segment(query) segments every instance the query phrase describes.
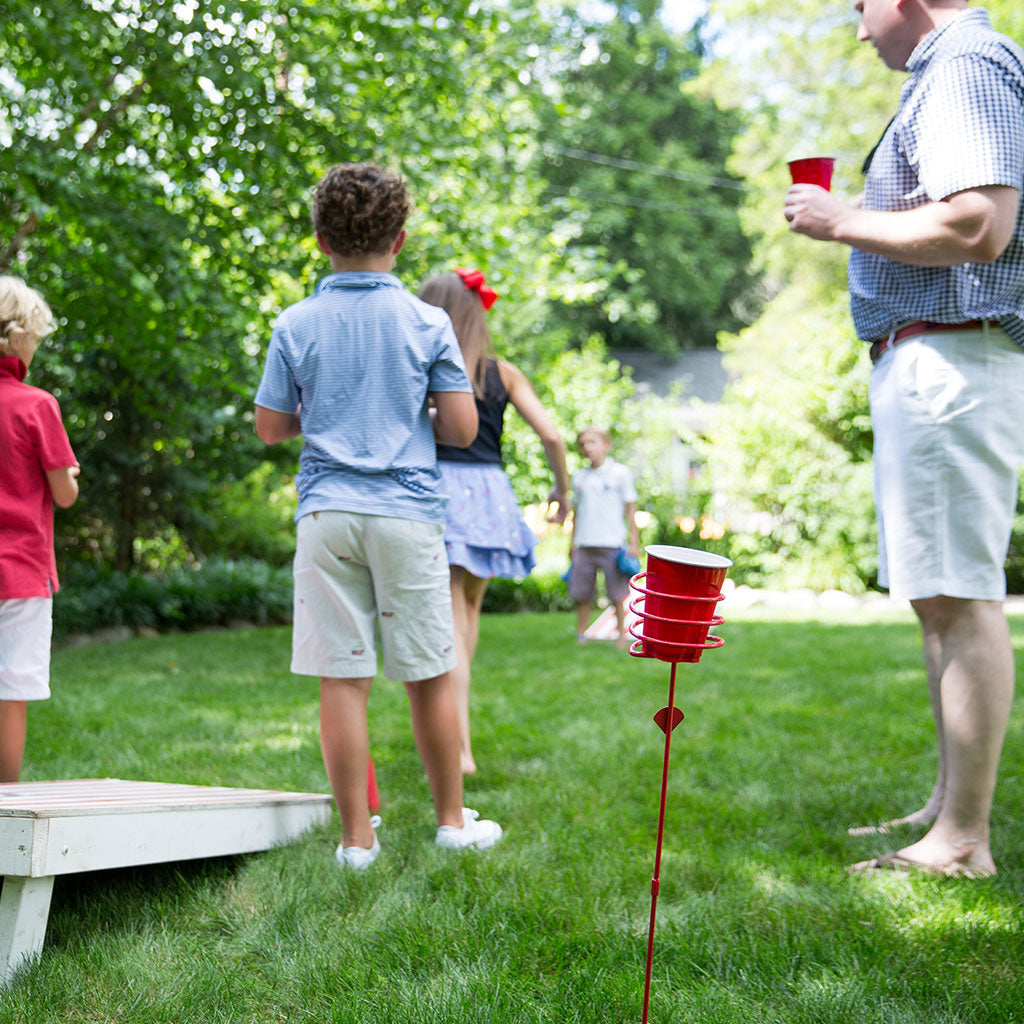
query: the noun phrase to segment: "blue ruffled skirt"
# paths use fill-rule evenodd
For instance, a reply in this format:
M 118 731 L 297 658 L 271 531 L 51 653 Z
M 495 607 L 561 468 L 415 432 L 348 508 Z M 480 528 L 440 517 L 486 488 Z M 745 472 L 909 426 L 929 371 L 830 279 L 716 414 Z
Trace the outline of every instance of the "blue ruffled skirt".
M 447 462 L 438 462 L 441 473 L 441 490 L 447 497 L 445 541 L 450 565 L 461 566 L 478 578 L 516 578 L 528 575 L 536 563 L 533 551 L 539 540 L 526 524 L 517 503 L 508 477 L 501 466 L 495 464 Z

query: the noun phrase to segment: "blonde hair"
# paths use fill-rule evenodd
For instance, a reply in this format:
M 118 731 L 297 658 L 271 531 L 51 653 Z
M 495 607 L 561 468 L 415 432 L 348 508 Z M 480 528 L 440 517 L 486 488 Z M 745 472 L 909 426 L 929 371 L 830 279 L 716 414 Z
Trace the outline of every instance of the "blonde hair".
M 478 292 L 467 288 L 461 278 L 454 272 L 446 272 L 430 278 L 424 282 L 418 293 L 419 298 L 430 304 L 443 308 L 449 315 L 465 361 L 468 375 L 478 398 L 484 398 L 484 386 L 488 360 L 496 357 L 486 322 L 485 311 Z
M 0 275 L 0 355 L 16 355 L 24 342 L 34 343 L 55 329 L 52 312 L 40 293 L 26 284 L 21 278 L 8 275 Z
M 602 439 L 606 444 L 610 445 L 612 441 L 611 435 L 606 429 L 593 425 L 586 425 L 577 433 L 577 447 L 581 444 L 584 437 L 589 434 L 595 435 Z

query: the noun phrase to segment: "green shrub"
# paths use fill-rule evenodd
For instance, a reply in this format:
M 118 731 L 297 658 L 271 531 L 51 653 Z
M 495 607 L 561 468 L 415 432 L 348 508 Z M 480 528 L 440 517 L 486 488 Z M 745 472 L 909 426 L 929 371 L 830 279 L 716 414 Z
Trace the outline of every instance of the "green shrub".
M 1018 502 L 1017 513 L 1015 517 L 1006 567 L 1007 592 L 1011 594 L 1024 594 L 1024 473 L 1022 473 Z
M 111 626 L 148 627 L 160 630 L 192 630 L 206 626 L 225 625 L 236 619 L 262 624 L 290 622 L 292 607 L 292 580 L 290 568 L 276 568 L 254 560 L 237 561 L 212 560 L 196 568 L 178 568 L 159 575 L 139 572 L 121 573 L 107 567 L 74 566 L 62 573 L 62 588 L 54 598 L 54 639 L 75 633 L 86 633 Z
M 200 559 L 206 556 L 238 560 L 253 559 L 277 566 L 290 565 L 295 546 L 294 516 L 297 506 L 293 467 L 286 470 L 268 461 L 263 463 L 243 479 L 219 484 L 204 494 L 193 512 L 187 543 L 190 550 Z
M 573 604 L 569 598 L 566 584 L 559 575 L 535 572 L 521 580 L 496 579 L 491 581 L 484 598 L 483 609 L 484 613 L 501 612 L 548 611 L 565 611 L 573 609 Z
M 121 573 L 111 569 L 77 565 L 62 573 L 62 588 L 54 598 L 54 638 L 58 640 L 72 634 L 83 634 L 115 626 L 185 631 L 242 620 L 260 624 L 285 623 L 291 621 L 293 593 L 291 568 L 276 568 L 254 560 L 213 560 L 199 567 L 175 569 L 163 574 Z M 485 612 L 564 611 L 572 608 L 563 579 L 556 573 L 535 573 L 523 580 L 493 580 L 483 602 Z
M 711 437 L 703 442 L 716 518 L 726 530 L 728 551 L 748 583 L 782 587 L 837 588 L 856 592 L 874 584 L 877 568 L 871 460 L 872 438 L 867 402 L 868 360 L 863 346 L 853 335 L 844 297 L 829 304 L 797 285 L 778 295 L 759 322 L 740 335 L 723 341 L 727 367 L 733 376 Z

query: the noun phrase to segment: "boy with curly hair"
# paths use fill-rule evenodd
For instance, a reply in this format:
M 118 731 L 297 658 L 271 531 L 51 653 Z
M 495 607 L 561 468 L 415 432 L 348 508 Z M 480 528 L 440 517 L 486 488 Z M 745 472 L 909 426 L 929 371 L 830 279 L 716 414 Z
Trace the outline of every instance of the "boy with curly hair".
M 463 807 L 459 730 L 450 672 L 457 660 L 444 538 L 444 505 L 436 459 L 436 441 L 463 447 L 473 442 L 478 424 L 473 392 L 451 323 L 444 311 L 412 296 L 391 272 L 406 239 L 405 223 L 411 205 L 404 181 L 392 172 L 371 163 L 333 166 L 316 186 L 311 212 L 317 240 L 334 272 L 320 281 L 315 294 L 285 309 L 275 325 L 256 402 L 256 432 L 271 445 L 301 435 L 304 441 L 296 483 L 298 494 L 292 672 L 321 678 L 321 746 L 344 832 L 335 857 L 344 868 L 365 869 L 378 857 L 380 846 L 366 802 L 369 755 L 367 703 L 377 664 L 378 630 L 385 676 L 404 682 L 410 704 L 414 734 L 432 792 L 437 821 L 436 844 L 449 848 L 487 848 L 502 838 L 500 826 Z
M 53 502 L 67 508 L 77 500 L 79 467 L 63 425 L 57 400 L 47 392 L 23 382 L 40 340 L 54 329 L 51 311 L 42 296 L 18 277 L 0 275 L 0 783 L 19 780 L 26 739 L 27 702 L 49 698 L 52 595 L 59 589 L 54 548 Z

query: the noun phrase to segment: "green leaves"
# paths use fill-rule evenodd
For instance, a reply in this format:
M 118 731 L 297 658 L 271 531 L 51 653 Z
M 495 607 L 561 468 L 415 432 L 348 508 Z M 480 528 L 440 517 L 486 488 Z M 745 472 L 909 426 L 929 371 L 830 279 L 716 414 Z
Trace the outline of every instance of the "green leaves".
M 33 364 L 32 381 L 57 393 L 82 470 L 82 501 L 57 517 L 62 557 L 95 557 L 126 569 L 170 534 L 193 556 L 236 541 L 210 524 L 237 513 L 239 481 L 252 480 L 253 501 L 263 500 L 256 468 L 268 457 L 281 470 L 294 465 L 293 448 L 265 450 L 253 436 L 250 411 L 266 340 L 279 309 L 309 292 L 326 267 L 311 238 L 307 206 L 311 187 L 330 163 L 371 159 L 397 166 L 408 178 L 417 204 L 397 272 L 412 289 L 429 274 L 458 265 L 481 267 L 503 297 L 489 320 L 499 351 L 523 367 L 573 436 L 581 418 L 627 421 L 621 400 L 632 390 L 588 346 L 591 335 L 659 348 L 712 342 L 718 329 L 739 327 L 749 314 L 748 242 L 738 224 L 743 193 L 725 171 L 726 156 L 741 121 L 695 89 L 703 52 L 696 36 L 674 37 L 659 26 L 648 3 L 605 24 L 583 23 L 574 11 L 516 0 L 352 0 L 342 5 L 311 0 L 219 0 L 215 3 L 72 0 L 52 8 L 16 0 L 6 4 L 0 63 L 0 269 L 20 274 L 45 293 L 62 324 Z M 512 471 L 524 493 L 548 476 L 538 447 L 525 435 Z
M 846 286 L 847 247 L 814 242 L 791 234 L 781 212 L 789 182 L 786 159 L 815 152 L 836 155 L 835 193 L 856 196 L 862 188 L 861 162 L 897 107 L 902 76 L 887 70 L 871 46 L 856 40 L 856 13 L 845 0 L 801 0 L 783 7 L 765 0 L 723 0 L 715 9 L 729 27 L 719 58 L 704 70 L 700 84 L 723 102 L 740 105 L 747 129 L 737 138 L 729 169 L 746 176 L 751 186 L 745 198 L 743 221 L 758 228 L 757 265 L 762 268 L 769 301 L 752 327 L 721 341 L 734 382 L 727 391 L 720 421 L 706 450 L 710 478 L 729 525 L 733 555 L 774 584 L 857 589 L 873 581 L 876 565 L 870 462 L 872 443 L 867 395 L 868 360 L 850 322 Z M 1020 7 L 1005 0 L 990 5 L 995 27 L 1024 36 Z M 1019 574 L 1015 538 L 1012 573 Z
M 21 1 L 6 4 L 0 75 L 0 270 L 19 273 L 46 294 L 62 324 L 33 368 L 32 382 L 59 393 L 70 436 L 83 466 L 81 503 L 59 519 L 68 555 L 77 547 L 127 568 L 136 559 L 137 539 L 172 527 L 187 537 L 199 527 L 193 509 L 219 480 L 244 477 L 265 454 L 252 433 L 249 415 L 263 347 L 278 308 L 307 291 L 324 266 L 309 239 L 308 196 L 318 176 L 333 162 L 376 159 L 402 167 L 423 203 L 440 181 L 481 182 L 480 190 L 460 187 L 449 210 L 431 214 L 438 229 L 410 248 L 415 271 L 467 259 L 466 231 L 483 192 L 514 176 L 515 151 L 525 135 L 505 131 L 499 115 L 508 98 L 516 7 L 493 10 L 462 0 L 426 0 L 397 8 L 383 0 L 334 3 L 219 0 L 217 4 L 80 0 L 50 9 Z M 472 247 L 488 253 L 513 229 L 521 205 L 494 201 Z
M 724 166 L 741 119 L 689 87 L 701 69 L 702 48 L 697 36 L 674 36 L 652 15 L 631 6 L 605 25 L 569 25 L 565 43 L 576 50 L 556 77 L 559 104 L 542 112 L 544 131 L 540 170 L 548 182 L 545 198 L 558 219 L 556 227 L 574 267 L 573 284 L 586 281 L 588 289 L 570 288 L 562 292 L 562 317 L 580 339 L 595 331 L 603 334 L 611 347 L 643 347 L 668 353 L 697 345 L 713 345 L 717 331 L 739 328 L 739 301 L 753 285 L 747 271 L 751 249 L 738 220 L 744 185 L 726 174 Z

